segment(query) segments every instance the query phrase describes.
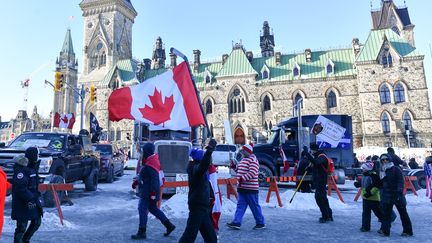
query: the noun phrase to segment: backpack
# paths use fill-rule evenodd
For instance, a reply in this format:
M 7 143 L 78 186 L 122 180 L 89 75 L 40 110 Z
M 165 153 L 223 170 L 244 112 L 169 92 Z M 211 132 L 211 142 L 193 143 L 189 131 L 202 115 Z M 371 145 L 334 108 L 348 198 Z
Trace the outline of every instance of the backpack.
M 322 165 L 322 166 L 324 170 L 327 174 L 333 174 L 335 170 L 334 163 L 332 159 L 328 157 L 324 154 L 323 153 L 318 156 L 318 157 L 321 156 L 327 157 L 326 158 L 328 162 L 327 168 Z

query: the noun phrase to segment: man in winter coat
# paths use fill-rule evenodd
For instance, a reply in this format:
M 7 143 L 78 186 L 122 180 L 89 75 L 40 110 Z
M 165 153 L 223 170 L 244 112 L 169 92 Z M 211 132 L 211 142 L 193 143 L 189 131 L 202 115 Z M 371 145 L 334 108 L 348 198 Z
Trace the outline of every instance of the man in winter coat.
M 390 161 L 392 161 L 395 166 L 401 167 L 406 166 L 407 163 L 400 158 L 400 157 L 396 155 L 394 149 L 392 147 L 388 147 L 387 150 L 387 154 L 389 157 Z
M 10 191 L 11 186 L 9 182 L 7 181 L 7 177 L 1 167 L 0 168 L 0 240 L 4 221 L 4 206 L 6 194 L 9 189 Z
M 310 146 L 310 151 L 312 155 L 308 152 L 308 149 L 305 145 L 303 149 L 303 154 L 307 157 L 312 164 L 313 168 L 312 169 L 312 178 L 315 189 L 315 198 L 316 202 L 320 209 L 322 215 L 319 219 L 319 223 L 325 223 L 329 221 L 333 221 L 332 211 L 330 207 L 328 202 L 326 188 L 328 176 L 326 170 L 328 166 L 328 159 L 324 152 L 318 148 L 318 144 L 312 143 Z
M 148 211 L 158 219 L 159 219 L 166 228 L 166 232 L 163 236 L 167 236 L 176 228 L 169 220 L 161 210 L 157 207 L 157 203 L 160 199 L 160 178 L 159 180 L 160 163 L 158 155 L 153 152 L 155 148 L 153 143 L 147 143 L 143 146 L 142 153 L 142 159 L 144 163 L 140 169 L 138 180 L 138 196 L 140 197 L 138 206 L 139 218 L 139 228 L 137 234 L 131 236 L 132 239 L 146 239 L 146 229 L 148 217 Z
M 238 163 L 237 168 L 237 172 L 236 176 L 238 181 L 237 192 L 238 190 L 238 197 L 237 208 L 232 222 L 227 224 L 228 227 L 239 230 L 242 222 L 242 219 L 248 206 L 253 214 L 256 224 L 253 229 L 257 229 L 257 230 L 265 228 L 265 223 L 261 208 L 258 201 L 259 187 L 258 179 L 259 169 L 259 164 L 257 159 L 253 153 L 253 147 L 248 144 L 243 145 L 241 152 L 243 155 L 243 159 Z
M 418 164 L 415 159 L 416 158 L 412 158 L 409 160 L 409 164 L 408 164 L 411 169 L 418 169 L 420 168 Z
M 401 168 L 399 166 L 395 166 L 393 162 L 391 162 L 389 154 L 384 154 L 380 156 L 382 170 L 383 172 L 381 181 L 382 183 L 382 192 L 381 197 L 383 212 L 382 226 L 378 233 L 386 236 L 390 236 L 391 220 L 391 214 L 393 205 L 397 207 L 402 223 L 403 229 L 402 236 L 412 236 L 413 234 L 412 225 L 406 207 L 407 203 L 404 194 L 403 195 L 404 180 Z
M 373 169 L 373 162 L 367 162 L 362 164 L 361 168 L 363 172 L 363 177 L 362 175 L 361 183 L 357 181 L 354 184 L 356 188 L 361 187 L 362 196 L 363 200 L 362 227 L 360 229 L 361 232 L 366 232 L 370 231 L 371 219 L 371 212 L 372 210 L 378 219 L 382 219 L 382 215 L 380 207 L 380 199 L 379 188 L 380 180 L 378 175 Z
M 14 158 L 14 172 L 12 184 L 12 208 L 11 219 L 17 221 L 14 237 L 14 243 L 22 243 L 29 242 L 34 233 L 37 231 L 41 224 L 41 218 L 43 214 L 42 207 L 40 201 L 40 194 L 38 190 L 39 181 L 38 180 L 38 149 L 35 147 L 30 147 L 25 151 L 25 156 L 19 155 Z M 28 228 L 28 221 L 31 221 Z
M 189 214 L 185 230 L 179 241 L 181 243 L 194 243 L 199 231 L 206 243 L 213 243 L 217 242 L 217 236 L 212 224 L 212 220 L 210 214 L 210 190 L 209 185 L 208 170 L 211 163 L 211 157 L 216 145 L 216 140 L 211 139 L 206 147 L 206 151 L 199 148 L 193 148 L 190 153 L 192 159 L 188 164 L 187 169 L 189 186 L 188 199 Z

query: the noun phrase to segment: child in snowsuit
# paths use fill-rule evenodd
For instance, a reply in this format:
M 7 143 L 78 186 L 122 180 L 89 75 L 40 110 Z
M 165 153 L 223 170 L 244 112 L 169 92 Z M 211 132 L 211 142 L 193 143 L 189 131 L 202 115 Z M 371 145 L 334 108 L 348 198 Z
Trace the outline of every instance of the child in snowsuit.
M 373 211 L 377 218 L 381 220 L 382 218 L 382 214 L 380 208 L 380 196 L 378 187 L 380 182 L 379 177 L 373 169 L 374 167 L 373 163 L 368 161 L 361 166 L 361 168 L 363 171 L 363 175 L 361 181 L 361 183 L 356 181 L 354 184 L 357 188 L 361 186 L 363 202 L 362 225 L 360 229 L 361 232 L 366 232 L 370 231 L 371 219 L 371 211 Z

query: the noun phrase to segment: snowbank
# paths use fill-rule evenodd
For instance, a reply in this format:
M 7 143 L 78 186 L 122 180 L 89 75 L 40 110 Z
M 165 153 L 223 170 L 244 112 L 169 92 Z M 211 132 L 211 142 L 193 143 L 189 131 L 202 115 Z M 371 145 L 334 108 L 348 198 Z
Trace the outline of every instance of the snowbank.
M 168 218 L 188 218 L 188 216 L 189 212 L 187 203 L 188 199 L 187 195 L 185 194 L 176 194 L 173 196 L 168 200 L 162 203 L 161 208 L 161 210 L 165 213 Z M 236 209 L 236 203 L 230 200 L 225 197 L 223 197 L 222 201 L 222 210 L 221 214 L 224 215 L 233 215 Z
M 76 229 L 79 227 L 66 220 L 63 220 L 64 224 L 64 225 L 61 224 L 59 218 L 56 213 L 46 212 L 45 212 L 43 217 L 42 219 L 42 223 L 39 229 L 39 231 L 60 231 L 65 230 Z M 4 219 L 3 232 L 14 232 L 16 227 L 16 221 L 11 219 L 10 217 L 5 217 Z
M 280 194 L 283 206 L 282 208 L 288 210 L 304 211 L 311 210 L 317 210 L 318 208 L 315 201 L 314 193 L 297 193 L 291 204 L 289 203 L 294 193 L 293 189 L 285 192 Z M 337 198 L 331 197 L 333 196 L 328 196 L 329 204 L 333 210 L 343 210 L 350 209 L 353 207 L 343 203 Z M 278 205 L 276 196 L 273 193 L 270 199 L 270 203 L 262 203 L 262 206 L 273 207 L 279 207 Z

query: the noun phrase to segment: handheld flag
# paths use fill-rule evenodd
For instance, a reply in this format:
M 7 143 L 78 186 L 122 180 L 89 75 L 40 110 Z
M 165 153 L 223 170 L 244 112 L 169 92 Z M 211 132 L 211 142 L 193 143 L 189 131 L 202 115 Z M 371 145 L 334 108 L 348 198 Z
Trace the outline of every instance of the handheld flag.
M 119 121 L 123 119 L 129 119 L 138 121 L 172 130 L 183 130 L 194 126 L 205 125 L 204 117 L 201 110 L 187 64 L 185 61 L 178 65 L 178 66 L 144 82 L 134 86 L 117 89 L 110 96 L 108 100 L 109 119 L 112 121 Z
M 102 129 L 99 125 L 99 123 L 95 115 L 91 112 L 90 113 L 90 133 L 95 134 L 101 131 Z
M 287 173 L 290 167 L 290 165 L 284 152 L 282 148 L 282 146 L 279 147 L 279 152 L 281 156 L 284 166 L 284 170 L 283 168 L 284 173 Z

